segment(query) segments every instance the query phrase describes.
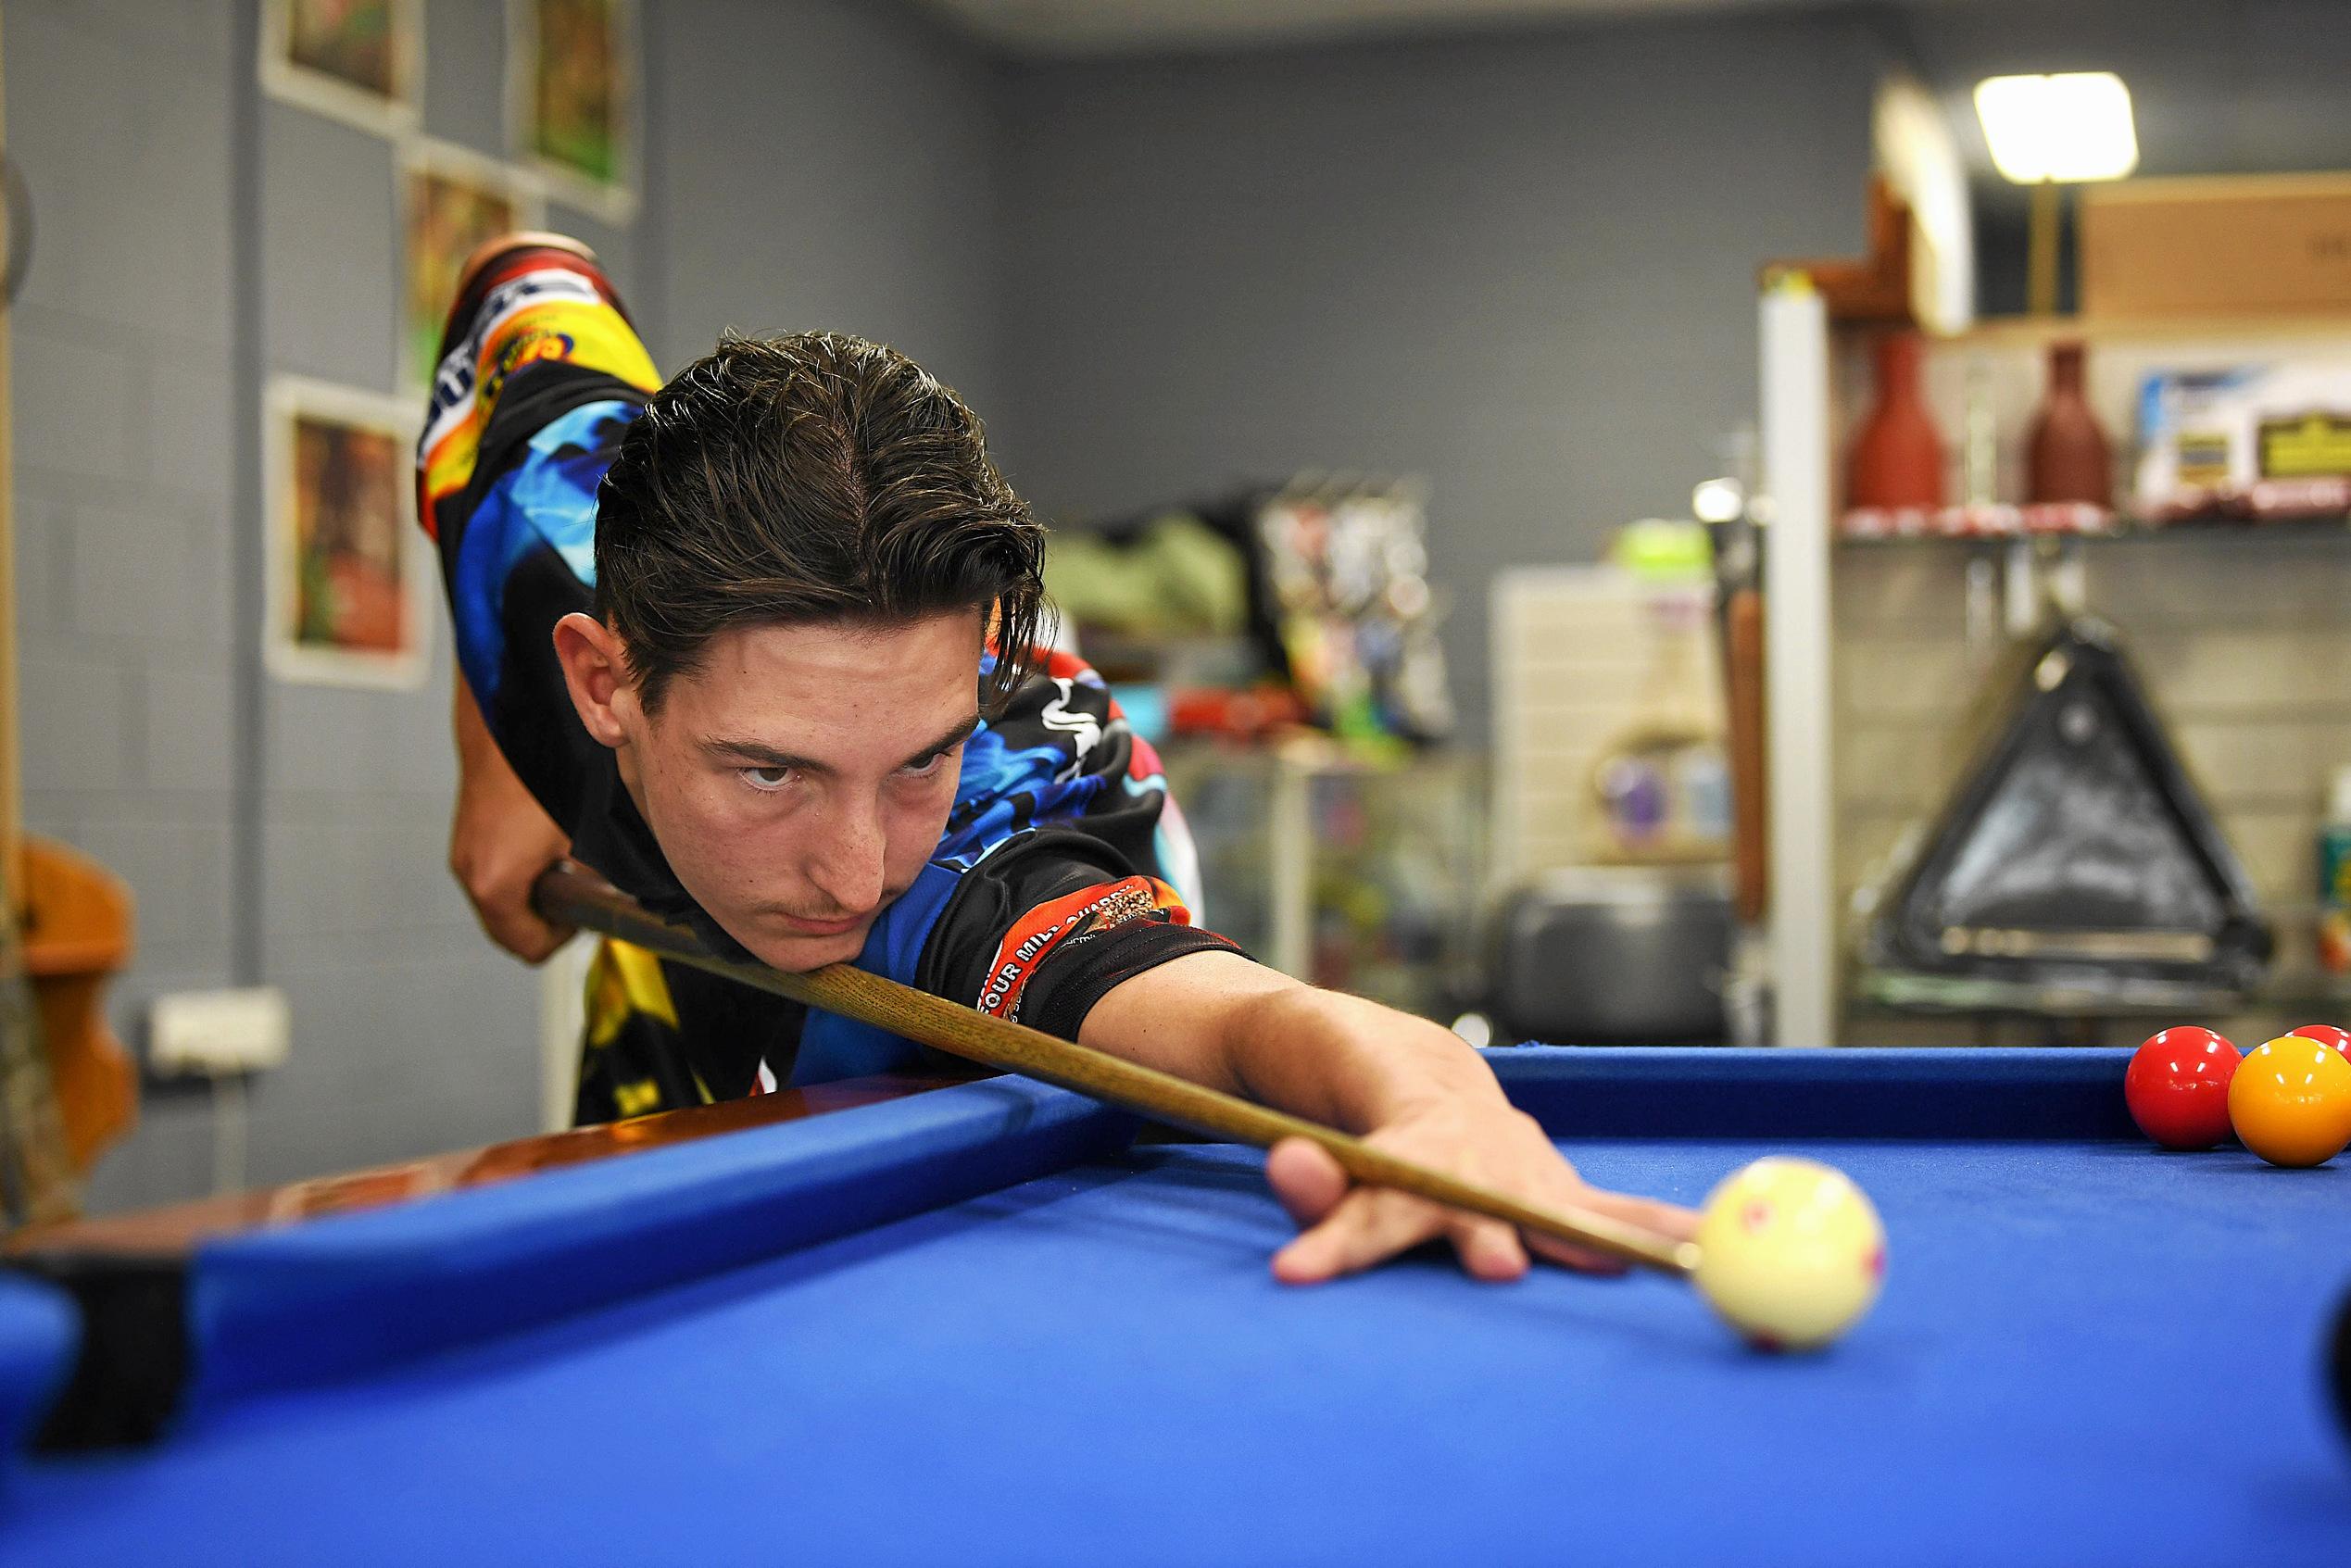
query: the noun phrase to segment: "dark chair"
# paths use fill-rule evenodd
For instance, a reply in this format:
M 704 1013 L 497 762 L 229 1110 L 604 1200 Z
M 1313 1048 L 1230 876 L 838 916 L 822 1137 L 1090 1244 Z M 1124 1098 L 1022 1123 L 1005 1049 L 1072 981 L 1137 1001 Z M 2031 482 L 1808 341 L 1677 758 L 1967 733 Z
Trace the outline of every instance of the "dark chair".
M 1594 868 L 1550 872 L 1505 896 L 1495 912 L 1489 941 L 1488 1003 L 1497 1026 L 1496 1039 L 1571 1045 L 1722 1044 L 1728 1031 L 1722 987 L 1730 964 L 1734 922 L 1729 893 L 1720 876 L 1649 869 Z

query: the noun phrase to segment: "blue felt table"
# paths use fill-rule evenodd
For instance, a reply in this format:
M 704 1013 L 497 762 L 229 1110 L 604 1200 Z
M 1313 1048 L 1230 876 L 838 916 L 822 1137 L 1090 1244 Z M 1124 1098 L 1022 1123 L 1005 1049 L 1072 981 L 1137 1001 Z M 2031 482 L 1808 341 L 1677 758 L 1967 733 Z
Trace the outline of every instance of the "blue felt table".
M 13 1453 L 29 1436 L 47 1401 L 58 1393 L 78 1344 L 78 1330 L 70 1305 L 62 1292 L 40 1282 L 0 1273 L 0 1453 Z
M 1825 1356 L 1773 1359 L 1741 1349 L 1685 1287 L 1650 1276 L 1601 1282 L 1545 1270 L 1513 1286 L 1478 1286 L 1433 1257 L 1311 1291 L 1274 1285 L 1265 1260 L 1289 1231 L 1250 1151 L 1201 1144 L 1124 1148 L 1126 1123 L 1050 1089 L 987 1083 L 222 1246 L 195 1285 L 205 1382 L 178 1427 L 151 1450 L 22 1461 L 0 1496 L 0 1561 L 88 1562 L 1942 1562 L 2339 1564 L 2351 1542 L 2351 1463 L 2324 1404 L 2321 1336 L 2351 1266 L 2351 1171 L 2272 1172 L 2239 1150 L 2169 1157 L 2120 1135 L 2120 1053 L 1523 1051 L 1498 1058 L 1506 1080 L 1594 1182 L 1696 1203 L 1721 1174 L 1762 1152 L 1796 1150 L 1841 1164 L 1874 1195 L 1892 1236 L 1887 1292 L 1876 1313 Z

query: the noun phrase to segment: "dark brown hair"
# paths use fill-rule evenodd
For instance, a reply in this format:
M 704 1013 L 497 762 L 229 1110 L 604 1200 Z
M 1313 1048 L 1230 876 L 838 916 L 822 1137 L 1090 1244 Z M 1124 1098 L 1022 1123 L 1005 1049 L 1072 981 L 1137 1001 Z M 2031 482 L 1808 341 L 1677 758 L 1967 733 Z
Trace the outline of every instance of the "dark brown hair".
M 655 394 L 628 431 L 598 492 L 596 612 L 622 637 L 646 710 L 657 713 L 669 679 L 694 670 L 713 637 L 744 624 L 836 621 L 883 625 L 974 607 L 987 614 L 999 655 L 987 695 L 992 708 L 1016 685 L 1029 661 L 1040 611 L 1043 530 L 987 457 L 982 423 L 954 392 L 894 349 L 846 334 L 814 332 L 769 340 L 729 336 Z

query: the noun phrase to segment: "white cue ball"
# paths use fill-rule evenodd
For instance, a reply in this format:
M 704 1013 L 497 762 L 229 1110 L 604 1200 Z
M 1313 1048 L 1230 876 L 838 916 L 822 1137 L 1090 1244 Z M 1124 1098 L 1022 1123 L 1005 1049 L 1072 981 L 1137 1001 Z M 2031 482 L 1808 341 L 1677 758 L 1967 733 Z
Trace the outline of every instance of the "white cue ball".
M 1842 1173 L 1816 1160 L 1775 1156 L 1757 1160 L 1724 1178 L 1705 1201 L 1696 1239 L 1701 1256 L 1692 1281 L 1713 1309 L 1753 1344 L 1767 1349 L 1805 1349 L 1827 1345 L 1860 1318 L 1878 1297 L 1885 1270 L 1885 1238 L 1880 1220 L 1867 1196 Z

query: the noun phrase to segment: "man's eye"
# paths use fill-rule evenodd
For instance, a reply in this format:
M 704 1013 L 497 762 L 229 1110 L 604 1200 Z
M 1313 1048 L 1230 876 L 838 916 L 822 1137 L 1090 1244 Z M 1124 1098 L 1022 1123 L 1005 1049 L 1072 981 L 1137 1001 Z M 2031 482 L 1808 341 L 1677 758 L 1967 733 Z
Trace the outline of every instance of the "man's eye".
M 950 753 L 944 750 L 933 754 L 926 759 L 917 764 L 910 764 L 901 771 L 906 776 L 918 779 L 935 776 L 944 765 Z
M 738 774 L 748 786 L 763 793 L 772 793 L 781 790 L 791 782 L 793 775 L 791 769 L 779 767 L 747 767 L 738 770 Z

